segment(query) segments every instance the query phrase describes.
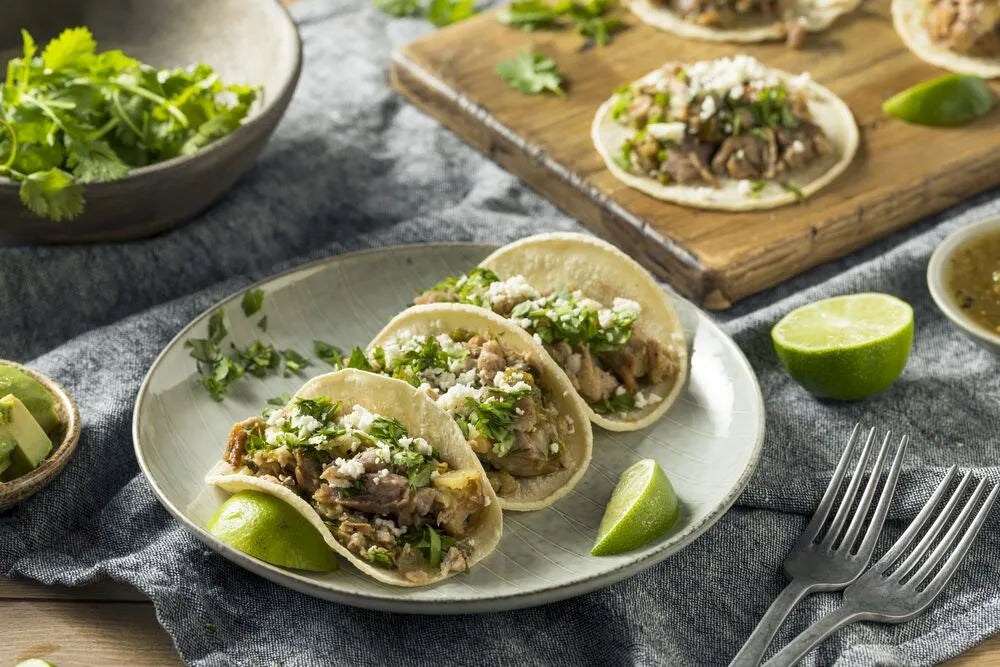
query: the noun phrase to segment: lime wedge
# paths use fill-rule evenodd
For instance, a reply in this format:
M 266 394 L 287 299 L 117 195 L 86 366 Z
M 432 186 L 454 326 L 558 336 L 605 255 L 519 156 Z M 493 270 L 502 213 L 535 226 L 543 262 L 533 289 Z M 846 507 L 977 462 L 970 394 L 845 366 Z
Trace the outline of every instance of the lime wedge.
M 34 658 L 21 661 L 16 664 L 15 667 L 56 667 L 53 663 L 42 659 Z
M 996 96 L 988 84 L 979 77 L 957 74 L 950 74 L 917 85 L 893 96 L 883 104 L 883 111 L 910 123 L 926 125 L 953 125 L 967 122 L 980 116 L 992 109 L 996 101 Z
M 657 463 L 651 459 L 643 459 L 625 470 L 613 492 L 599 527 L 597 540 L 591 552 L 595 556 L 611 555 L 639 548 L 667 532 L 676 522 L 679 516 L 678 500 L 666 475 Z
M 335 554 L 312 525 L 292 507 L 276 497 L 257 491 L 242 491 L 228 498 L 210 519 L 207 526 L 209 532 L 227 544 L 254 557 L 277 566 L 314 571 L 329 571 L 338 569 L 339 564 Z
M 860 399 L 886 389 L 898 378 L 906 364 L 912 346 L 913 332 L 913 310 L 908 304 L 893 296 L 875 292 L 828 298 L 796 309 L 780 320 L 772 330 L 772 340 L 779 359 L 791 376 L 810 392 L 819 397 L 846 400 Z

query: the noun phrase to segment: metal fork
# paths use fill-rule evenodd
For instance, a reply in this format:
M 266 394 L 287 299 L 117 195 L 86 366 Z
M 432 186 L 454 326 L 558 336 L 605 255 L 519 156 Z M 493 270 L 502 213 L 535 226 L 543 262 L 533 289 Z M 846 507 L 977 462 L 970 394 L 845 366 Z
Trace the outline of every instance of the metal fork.
M 957 518 L 929 555 L 927 553 L 947 523 L 966 491 L 972 478 L 971 472 L 965 474 L 940 514 L 913 550 L 897 567 L 892 568 L 902 557 L 944 496 L 946 490 L 955 478 L 957 467 L 953 466 L 918 515 L 889 551 L 871 569 L 844 591 L 844 606 L 812 625 L 766 663 L 764 667 L 776 667 L 792 665 L 831 634 L 846 625 L 861 620 L 897 623 L 908 621 L 923 612 L 935 599 L 954 574 L 980 530 L 1000 490 L 1000 485 L 994 485 L 973 520 L 968 520 L 985 493 L 987 480 L 980 481 Z M 954 549 L 938 572 L 933 573 L 954 544 Z
M 784 562 L 784 570 L 789 583 L 771 605 L 749 638 L 731 663 L 731 667 L 758 666 L 778 627 L 800 599 L 811 592 L 840 590 L 851 584 L 866 569 L 885 520 L 909 439 L 902 437 L 873 515 L 856 550 L 853 549 L 863 528 L 890 449 L 891 433 L 887 433 L 878 452 L 876 461 L 850 524 L 843 531 L 874 447 L 875 429 L 869 430 L 859 461 L 830 526 L 821 539 L 820 534 L 827 521 L 860 438 L 861 427 L 859 423 L 854 429 L 826 491 L 812 519 Z

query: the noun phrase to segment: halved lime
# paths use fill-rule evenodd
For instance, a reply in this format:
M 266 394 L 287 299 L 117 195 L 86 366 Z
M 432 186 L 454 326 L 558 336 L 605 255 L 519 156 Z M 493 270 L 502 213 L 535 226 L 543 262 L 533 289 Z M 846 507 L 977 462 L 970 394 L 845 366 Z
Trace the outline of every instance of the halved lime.
M 43 659 L 35 658 L 25 660 L 21 661 L 16 664 L 15 667 L 57 667 L 52 663 Z
M 810 392 L 819 397 L 846 400 L 860 399 L 886 389 L 898 378 L 906 364 L 912 346 L 913 334 L 913 310 L 907 303 L 891 295 L 876 293 L 864 293 L 827 298 L 795 309 L 779 321 L 772 330 L 772 340 L 779 359 L 791 376 Z
M 230 546 L 259 559 L 278 566 L 313 571 L 329 571 L 338 569 L 339 563 L 334 553 L 314 527 L 290 505 L 271 495 L 256 491 L 242 491 L 228 498 L 210 519 L 207 526 L 209 532 Z
M 624 471 L 612 494 L 599 527 L 597 539 L 591 553 L 596 556 L 610 555 L 636 549 L 665 534 L 676 522 L 679 516 L 679 507 L 676 495 L 666 475 L 653 459 L 643 459 Z
M 996 102 L 996 96 L 987 82 L 978 77 L 959 74 L 950 74 L 922 83 L 896 94 L 883 104 L 883 111 L 910 123 L 926 125 L 952 125 L 964 123 L 980 116 L 992 109 Z

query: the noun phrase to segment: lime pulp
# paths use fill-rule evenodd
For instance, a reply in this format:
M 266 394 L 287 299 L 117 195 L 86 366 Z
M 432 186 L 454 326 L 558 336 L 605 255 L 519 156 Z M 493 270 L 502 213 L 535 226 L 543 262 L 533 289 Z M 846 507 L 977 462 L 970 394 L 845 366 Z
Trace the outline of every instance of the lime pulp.
M 645 545 L 666 533 L 676 522 L 679 516 L 679 504 L 675 493 L 665 473 L 653 459 L 643 459 L 624 471 L 612 494 L 599 527 L 597 540 L 590 554 L 597 556 L 611 555 L 633 550 Z
M 996 96 L 987 82 L 978 77 L 959 74 L 950 74 L 922 83 L 896 94 L 883 104 L 883 112 L 911 123 L 936 126 L 961 124 L 972 120 L 990 111 L 996 103 Z

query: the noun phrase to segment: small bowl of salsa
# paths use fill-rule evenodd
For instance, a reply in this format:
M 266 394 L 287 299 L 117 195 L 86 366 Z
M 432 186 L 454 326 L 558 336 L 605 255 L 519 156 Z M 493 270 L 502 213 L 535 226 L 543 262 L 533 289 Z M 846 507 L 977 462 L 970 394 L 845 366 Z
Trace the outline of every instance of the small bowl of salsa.
M 950 234 L 935 250 L 930 259 L 927 276 L 929 289 L 936 304 L 955 326 L 974 341 L 1000 355 L 1000 217 L 983 220 L 961 228 Z

